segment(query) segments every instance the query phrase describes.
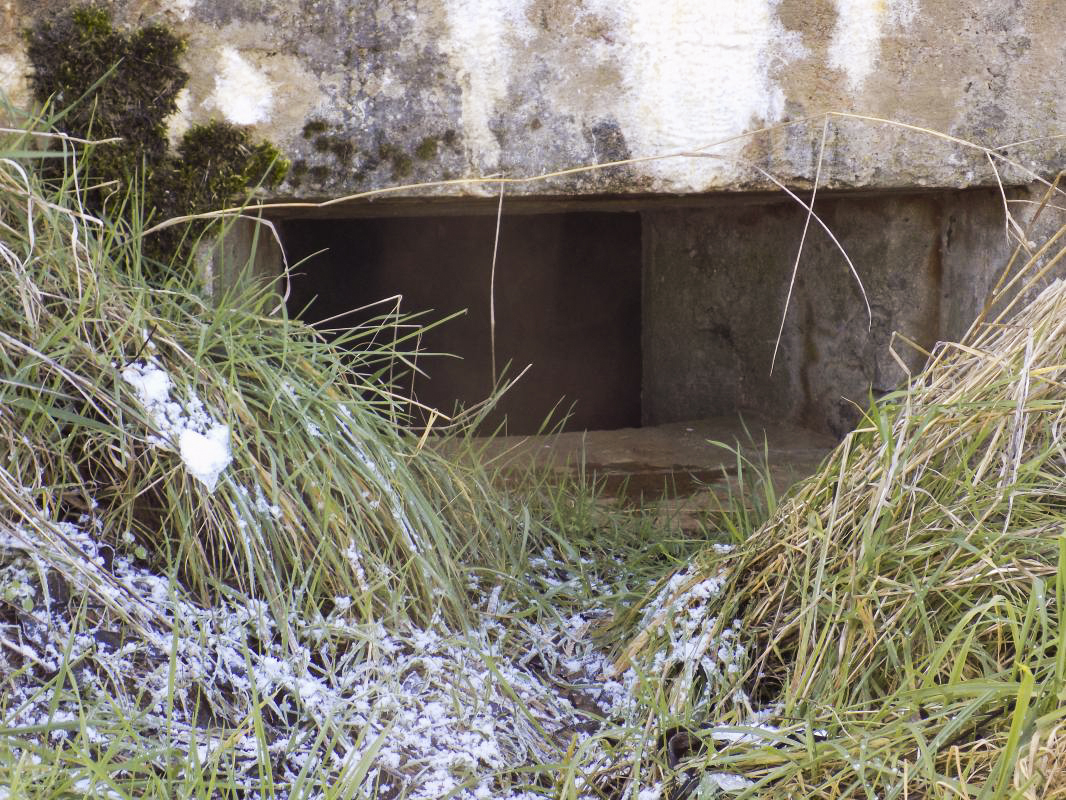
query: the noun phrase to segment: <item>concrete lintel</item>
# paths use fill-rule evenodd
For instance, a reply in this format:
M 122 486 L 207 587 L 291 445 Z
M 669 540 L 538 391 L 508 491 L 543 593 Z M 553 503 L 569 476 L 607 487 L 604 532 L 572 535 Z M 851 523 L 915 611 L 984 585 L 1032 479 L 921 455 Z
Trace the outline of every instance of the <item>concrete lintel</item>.
M 295 166 L 277 196 L 330 197 L 418 182 L 493 176 L 526 177 L 555 173 L 552 177 L 509 187 L 509 194 L 537 196 L 670 195 L 771 189 L 771 176 L 789 185 L 809 186 L 821 162 L 821 179 L 830 187 L 878 190 L 991 186 L 998 178 L 980 146 L 995 147 L 1000 179 L 1013 184 L 1054 175 L 1066 162 L 1066 95 L 1061 90 L 1061 47 L 1066 27 L 1058 0 L 711 0 L 383 0 L 371 4 L 342 0 L 114 0 L 107 4 L 122 26 L 165 21 L 187 37 L 190 81 L 170 132 L 213 117 L 244 125 L 281 146 Z M 26 60 L 19 31 L 38 14 L 51 14 L 80 0 L 14 0 L 13 24 L 0 26 L 0 87 L 11 97 L 26 97 Z M 439 196 L 493 198 L 497 188 L 491 181 L 435 188 Z M 557 171 L 621 161 L 631 163 L 588 171 Z M 825 111 L 849 112 L 823 127 Z

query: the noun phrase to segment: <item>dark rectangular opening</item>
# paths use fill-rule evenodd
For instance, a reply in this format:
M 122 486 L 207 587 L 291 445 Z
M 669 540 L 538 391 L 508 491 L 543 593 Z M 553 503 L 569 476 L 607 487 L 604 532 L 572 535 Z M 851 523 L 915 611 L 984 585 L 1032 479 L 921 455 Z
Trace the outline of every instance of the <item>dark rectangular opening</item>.
M 494 427 L 506 418 L 508 434 L 535 434 L 555 409 L 554 422 L 569 412 L 565 430 L 614 429 L 641 425 L 641 219 L 635 212 L 572 212 L 504 215 L 501 220 L 494 287 L 496 364 L 513 376 L 530 364 L 528 372 L 505 396 L 485 426 Z M 417 363 L 429 377 L 415 376 L 410 387 L 419 402 L 449 414 L 458 406 L 468 407 L 483 400 L 492 391 L 490 285 L 497 218 L 490 214 L 463 216 L 409 216 L 284 220 L 279 227 L 291 264 L 311 256 L 293 274 L 288 309 L 312 324 L 394 295 L 402 295 L 402 312 L 430 312 L 424 319 L 434 320 L 463 310 L 465 314 L 425 333 L 420 349 L 458 357 L 426 356 Z M 365 319 L 381 313 L 381 307 L 362 314 Z M 341 325 L 358 323 L 360 318 L 346 317 Z

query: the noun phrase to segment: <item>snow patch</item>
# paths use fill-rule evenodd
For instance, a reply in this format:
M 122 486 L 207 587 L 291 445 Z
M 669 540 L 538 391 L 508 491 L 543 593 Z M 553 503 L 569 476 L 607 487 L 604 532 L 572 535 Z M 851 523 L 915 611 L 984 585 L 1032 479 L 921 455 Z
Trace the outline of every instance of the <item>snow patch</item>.
M 624 569 L 624 563 L 567 557 L 548 547 L 530 563 L 529 588 L 554 587 L 560 613 L 537 621 L 508 613 L 521 599 L 487 576 L 471 598 L 478 621 L 467 631 L 452 631 L 437 618 L 424 627 L 407 622 L 361 621 L 357 609 L 365 598 L 337 597 L 325 615 L 298 594 L 277 606 L 290 609 L 286 618 L 276 618 L 271 605 L 235 592 L 206 605 L 193 602 L 178 585 L 101 542 L 103 522 L 87 514 L 75 524 L 57 521 L 62 538 L 41 541 L 34 530 L 0 531 L 0 586 L 19 587 L 10 608 L 26 610 L 0 649 L 0 673 L 11 676 L 0 694 L 0 726 L 25 728 L 34 746 L 61 746 L 75 736 L 127 758 L 129 742 L 115 737 L 115 720 L 135 716 L 145 737 L 165 735 L 174 750 L 143 756 L 160 769 L 176 751 L 229 775 L 252 798 L 261 794 L 265 745 L 278 798 L 296 795 L 311 774 L 333 786 L 361 764 L 368 767 L 352 790 L 361 795 L 419 800 L 536 800 L 546 795 L 514 786 L 509 778 L 530 765 L 549 763 L 567 746 L 588 756 L 574 780 L 577 798 L 602 797 L 602 790 L 585 779 L 618 765 L 618 747 L 652 747 L 638 738 L 605 748 L 601 731 L 628 737 L 647 736 L 642 684 L 633 670 L 611 681 L 611 660 L 589 632 L 612 616 L 594 598 L 650 588 Z M 673 575 L 652 604 L 651 615 L 696 637 L 715 624 L 708 605 L 726 588 L 722 575 L 706 577 L 690 569 Z M 747 714 L 742 724 L 704 728 L 718 750 L 778 743 L 789 733 L 766 723 L 781 711 L 777 707 Z M 76 666 L 79 694 L 95 710 L 87 717 L 70 694 L 41 691 L 64 662 Z M 660 773 L 646 760 L 627 799 L 662 800 L 669 793 Z M 702 776 L 700 797 L 747 790 L 754 784 L 738 773 L 714 772 Z M 64 572 L 65 580 L 47 582 L 40 563 L 62 563 L 51 551 L 57 544 L 73 548 L 88 569 Z M 109 600 L 99 616 L 70 616 L 90 591 Z M 145 385 L 158 397 L 169 397 L 169 382 L 154 374 L 155 365 L 141 365 Z M 262 704 L 262 739 L 247 729 L 248 709 L 255 702 Z M 738 651 L 735 633 L 721 631 L 717 646 L 730 648 L 726 658 L 735 663 Z M 270 513 L 267 498 L 256 488 L 238 493 Z M 67 601 L 49 600 L 47 585 L 67 585 Z M 129 627 L 108 612 L 108 605 L 121 605 Z M 362 559 L 353 545 L 346 554 L 356 567 Z M 740 688 L 733 690 L 739 705 L 751 705 Z M 677 651 L 681 636 L 663 646 Z
M 727 792 L 738 792 L 755 786 L 754 782 L 739 775 L 728 773 L 719 772 L 706 774 L 701 781 L 699 792 L 700 796 L 710 796 L 715 789 Z
M 227 426 L 219 425 L 210 427 L 205 434 L 187 428 L 180 433 L 178 441 L 180 455 L 191 475 L 205 485 L 209 491 L 214 489 L 221 474 L 232 460 L 230 448 L 230 433 Z
M 158 447 L 177 451 L 190 474 L 205 485 L 209 492 L 213 491 L 221 474 L 232 460 L 229 427 L 212 419 L 195 393 L 189 390 L 187 402 L 183 405 L 171 400 L 172 381 L 169 375 L 152 361 L 127 365 L 121 372 L 123 380 L 133 387 L 139 401 L 149 414 L 156 432 L 149 436 L 149 442 Z
M 337 598 L 330 614 L 295 612 L 282 621 L 261 600 L 237 595 L 206 606 L 195 603 L 176 585 L 101 544 L 99 522 L 84 516 L 77 525 L 57 522 L 66 540 L 97 570 L 109 553 L 108 582 L 92 571 L 68 576 L 72 598 L 93 589 L 120 603 L 139 626 L 120 637 L 106 635 L 118 624 L 113 618 L 71 618 L 68 603 L 38 603 L 17 629 L 21 645 L 0 647 L 0 672 L 11 676 L 0 697 L 0 726 L 45 728 L 56 746 L 74 734 L 57 724 L 80 722 L 79 709 L 67 694 L 55 699 L 40 687 L 63 663 L 78 664 L 79 693 L 98 709 L 85 726 L 87 740 L 120 751 L 107 709 L 114 709 L 120 718 L 135 715 L 145 735 L 166 735 L 176 750 L 195 754 L 201 764 L 222 758 L 251 798 L 259 796 L 263 752 L 254 732 L 215 737 L 210 726 L 245 728 L 251 703 L 263 704 L 263 733 L 280 798 L 316 771 L 334 783 L 361 763 L 370 765 L 358 788 L 360 796 L 403 796 L 413 800 L 484 800 L 536 800 L 544 795 L 498 784 L 497 775 L 549 760 L 590 722 L 544 677 L 514 661 L 508 632 L 500 620 L 486 618 L 469 633 L 452 632 L 436 619 L 428 629 L 402 622 L 387 630 L 381 623 L 357 621 L 351 598 Z M 47 554 L 50 543 L 37 541 L 32 549 L 0 532 L 0 576 L 26 586 L 26 598 L 41 598 L 42 573 L 33 558 Z M 212 724 L 204 727 L 195 711 L 210 708 Z M 296 597 L 289 608 L 309 608 L 306 598 Z M 19 539 L 35 540 L 35 531 L 24 530 Z M 284 626 L 292 638 L 278 636 Z

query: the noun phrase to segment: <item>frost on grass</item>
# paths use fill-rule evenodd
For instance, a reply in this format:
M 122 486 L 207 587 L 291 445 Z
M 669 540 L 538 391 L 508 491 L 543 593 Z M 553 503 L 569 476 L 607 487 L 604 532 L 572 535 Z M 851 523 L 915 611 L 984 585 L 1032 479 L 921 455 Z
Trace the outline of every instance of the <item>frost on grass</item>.
M 232 460 L 229 427 L 213 420 L 193 390 L 187 392 L 188 399 L 182 404 L 171 399 L 172 381 L 167 372 L 151 361 L 126 365 L 121 372 L 123 380 L 133 388 L 141 404 L 149 414 L 154 431 L 148 438 L 153 445 L 178 452 L 190 475 L 205 485 L 209 491 L 213 491 L 221 474 Z
M 501 615 L 484 615 L 478 628 L 466 634 L 451 632 L 439 621 L 425 630 L 409 624 L 356 623 L 355 598 L 336 597 L 329 612 L 303 616 L 292 610 L 282 620 L 264 603 L 236 593 L 212 606 L 195 604 L 174 581 L 151 572 L 101 542 L 102 531 L 88 515 L 76 523 L 55 523 L 57 533 L 83 555 L 87 570 L 61 574 L 50 566 L 52 543 L 21 527 L 0 537 L 0 578 L 5 588 L 0 630 L 0 727 L 15 732 L 21 747 L 62 747 L 77 739 L 84 745 L 142 757 L 149 743 L 168 743 L 149 767 L 162 770 L 176 758 L 186 769 L 221 772 L 251 797 L 261 797 L 264 765 L 274 786 L 311 790 L 310 798 L 335 783 L 354 783 L 370 797 L 535 798 L 521 769 L 557 761 L 570 740 L 598 727 L 596 715 L 580 702 L 580 685 L 600 679 L 608 660 L 571 648 L 562 670 L 577 686 L 572 693 L 560 692 L 546 664 L 531 665 L 526 646 L 517 646 Z M 572 618 L 568 633 L 578 634 L 583 623 Z M 262 733 L 251 723 L 258 706 Z M 305 605 L 292 597 L 291 609 Z
M 747 657 L 733 622 L 716 635 L 710 604 L 724 584 L 720 577 L 700 580 L 687 571 L 672 578 L 650 605 L 645 622 L 659 632 L 661 645 L 645 667 L 614 676 L 611 657 L 595 644 L 595 631 L 612 615 L 602 600 L 620 591 L 646 593 L 648 577 L 630 577 L 621 562 L 581 558 L 573 564 L 547 547 L 522 580 L 532 594 L 552 591 L 555 601 L 532 616 L 521 592 L 471 573 L 469 589 L 477 610 L 477 625 L 463 634 L 437 620 L 424 628 L 402 621 L 365 623 L 359 597 L 336 597 L 319 613 L 298 594 L 276 608 L 234 591 L 212 606 L 195 603 L 174 580 L 158 575 L 108 545 L 96 519 L 87 515 L 75 523 L 53 522 L 65 545 L 79 552 L 85 570 L 59 570 L 53 541 L 20 527 L 0 536 L 0 725 L 13 737 L 0 742 L 0 764 L 28 756 L 33 748 L 87 748 L 114 753 L 117 764 L 127 757 L 143 771 L 110 775 L 117 786 L 178 762 L 188 774 L 220 777 L 250 798 L 270 796 L 263 783 L 269 780 L 275 797 L 319 797 L 339 785 L 372 798 L 530 799 L 545 796 L 542 779 L 571 753 L 580 753 L 573 784 L 577 797 L 603 797 L 604 777 L 618 773 L 619 758 L 631 765 L 629 753 L 653 751 L 657 732 L 647 727 L 650 678 L 690 662 L 714 677 L 715 691 L 731 693 Z M 765 710 L 744 719 L 752 728 L 704 727 L 720 748 L 761 745 L 776 733 Z M 647 758 L 616 798 L 647 800 L 669 797 L 675 783 Z M 703 779 L 709 791 L 733 792 L 748 787 L 745 777 L 710 769 Z M 264 516 L 277 513 L 258 488 L 239 490 L 240 501 Z M 353 546 L 347 554 L 361 586 L 380 579 Z
M 683 693 L 689 693 L 697 677 L 706 682 L 705 693 L 712 697 L 726 696 L 731 693 L 747 665 L 748 657 L 747 649 L 742 640 L 742 622 L 736 618 L 728 624 L 719 625 L 719 619 L 710 612 L 712 602 L 718 597 L 725 582 L 724 573 L 693 582 L 696 569 L 690 567 L 673 575 L 645 612 L 642 628 L 659 637 L 660 644 L 653 653 L 649 669 L 654 674 L 678 673 L 677 679 Z
M 655 643 L 644 651 L 638 677 L 633 666 L 621 677 L 629 700 L 629 731 L 635 730 L 639 721 L 659 716 L 661 729 L 677 725 L 669 707 L 655 708 L 646 687 L 652 687 L 652 693 L 669 694 L 682 698 L 687 725 L 676 727 L 689 743 L 693 737 L 714 743 L 714 752 L 727 756 L 730 748 L 776 746 L 789 735 L 768 722 L 782 711 L 777 705 L 755 710 L 741 684 L 750 664 L 747 633 L 740 619 L 721 620 L 713 611 L 727 581 L 724 570 L 707 577 L 704 571 L 692 565 L 673 574 L 645 607 L 640 629 Z M 676 794 L 660 781 L 661 769 L 645 762 L 639 775 L 629 776 L 632 784 L 642 786 L 636 800 L 657 800 L 661 797 L 695 796 L 704 797 L 742 792 L 756 786 L 750 779 L 732 772 L 707 770 L 708 760 L 688 743 L 681 758 L 695 757 L 691 764 L 676 764 L 675 785 L 689 786 L 687 793 Z M 612 765 L 609 759 L 600 758 L 600 774 L 608 773 Z M 731 546 L 713 547 L 718 556 L 729 555 Z M 645 749 L 652 746 L 646 735 L 634 745 Z M 714 716 L 729 708 L 729 723 Z

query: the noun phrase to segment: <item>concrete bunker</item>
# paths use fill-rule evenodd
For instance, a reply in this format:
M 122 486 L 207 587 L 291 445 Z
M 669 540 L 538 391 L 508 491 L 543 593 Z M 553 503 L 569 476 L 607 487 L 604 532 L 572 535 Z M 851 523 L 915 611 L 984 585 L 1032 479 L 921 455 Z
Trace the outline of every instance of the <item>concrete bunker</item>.
M 897 387 L 939 340 L 960 337 L 980 309 L 1010 250 L 1003 231 L 1003 198 L 997 189 L 865 194 L 827 192 L 818 196 L 816 211 L 851 258 L 850 267 L 829 235 L 812 223 L 794 283 L 791 274 L 807 214 L 784 194 L 738 193 L 679 198 L 517 199 L 508 203 L 501 221 L 495 285 L 497 364 L 532 368 L 503 402 L 492 424 L 507 416 L 509 434 L 535 434 L 552 411 L 572 410 L 565 429 L 575 431 L 661 426 L 693 420 L 743 417 L 755 427 L 781 425 L 831 440 L 851 430 L 871 398 Z M 319 321 L 400 293 L 405 312 L 431 311 L 426 320 L 466 312 L 426 334 L 423 350 L 462 358 L 424 357 L 412 390 L 420 401 L 448 413 L 457 404 L 477 403 L 491 391 L 489 288 L 496 223 L 495 202 L 489 199 L 380 203 L 277 220 L 291 263 L 308 258 L 293 274 L 289 310 Z M 791 284 L 791 297 L 775 358 L 775 342 Z

